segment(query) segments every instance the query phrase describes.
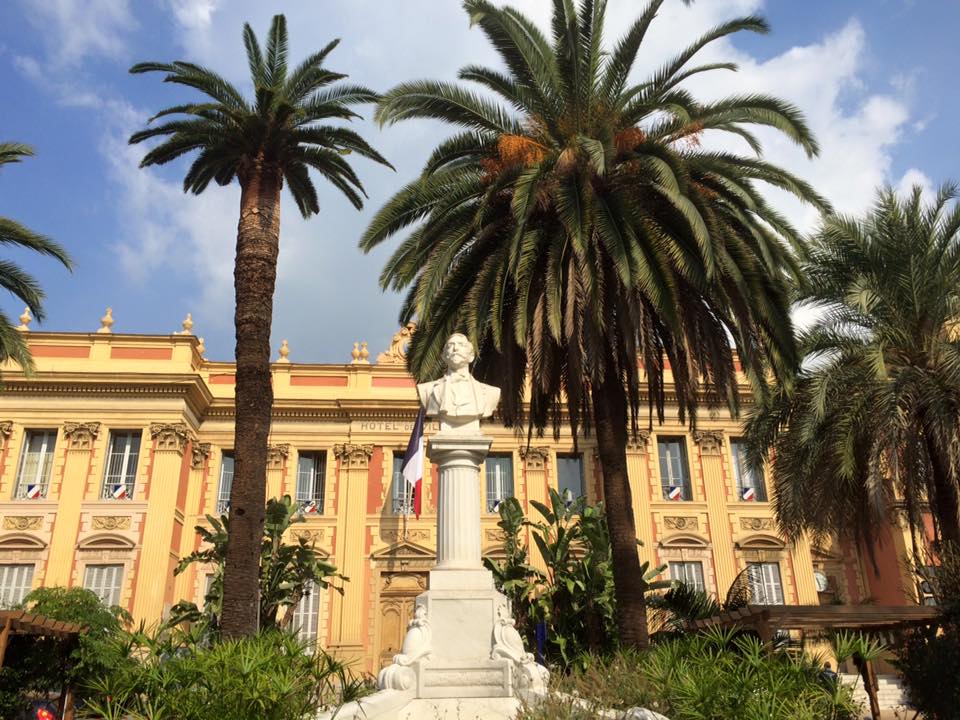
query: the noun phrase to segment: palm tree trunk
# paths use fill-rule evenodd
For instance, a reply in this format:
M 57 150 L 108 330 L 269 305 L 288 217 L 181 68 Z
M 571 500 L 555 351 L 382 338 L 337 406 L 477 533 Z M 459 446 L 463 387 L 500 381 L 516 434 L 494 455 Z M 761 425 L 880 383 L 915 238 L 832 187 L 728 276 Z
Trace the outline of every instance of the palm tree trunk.
M 616 618 L 621 642 L 626 646 L 644 648 L 649 642 L 643 581 L 637 549 L 636 534 L 626 460 L 627 426 L 627 399 L 618 377 L 611 377 L 609 371 L 607 377 L 592 388 L 592 396 L 599 458 L 602 471 L 605 509 L 610 534 L 616 605 Z M 606 367 L 613 367 L 612 360 Z
M 931 504 L 931 508 L 936 519 L 936 525 L 939 532 L 939 540 L 944 544 L 951 543 L 960 550 L 960 498 L 955 484 L 951 475 L 949 459 L 939 449 L 935 441 L 928 434 L 926 440 L 927 450 L 931 461 L 933 482 L 935 495 Z
M 256 635 L 259 627 L 259 565 L 264 526 L 268 434 L 270 429 L 273 399 L 270 365 L 270 340 L 279 237 L 281 179 L 277 172 L 258 163 L 241 183 L 241 207 L 235 265 L 235 315 L 236 353 L 234 475 L 230 498 L 230 520 L 223 589 L 222 632 L 226 638 Z

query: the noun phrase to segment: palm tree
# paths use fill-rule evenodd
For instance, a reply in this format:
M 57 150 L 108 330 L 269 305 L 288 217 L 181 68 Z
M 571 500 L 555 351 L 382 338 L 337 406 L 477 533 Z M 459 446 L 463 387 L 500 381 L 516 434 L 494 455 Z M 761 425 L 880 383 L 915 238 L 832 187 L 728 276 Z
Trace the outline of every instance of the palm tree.
M 958 188 L 947 184 L 927 206 L 918 186 L 904 199 L 888 188 L 881 190 L 873 208 L 861 218 L 828 215 L 823 219 L 802 269 L 806 281 L 799 292 L 799 302 L 821 309 L 817 320 L 800 338 L 804 364 L 797 378 L 782 382 L 748 419 L 748 436 L 755 462 L 772 449 L 775 508 L 783 531 L 792 538 L 808 531 L 819 537 L 836 533 L 871 545 L 877 531 L 901 504 L 912 530 L 920 527 L 927 500 L 939 539 L 960 544 L 960 504 L 958 500 L 960 425 L 960 206 L 950 207 Z
M 350 106 L 377 101 L 377 95 L 365 87 L 335 83 L 347 76 L 324 68 L 323 61 L 339 42 L 335 40 L 290 70 L 287 65 L 287 31 L 284 15 L 276 15 L 270 28 L 264 53 L 248 23 L 244 27 L 243 36 L 254 93 L 249 102 L 237 88 L 212 70 L 187 62 L 136 64 L 131 73 L 165 72 L 164 81 L 192 87 L 209 96 L 204 101 L 178 105 L 160 111 L 151 121 L 173 115 L 187 116 L 150 127 L 131 136 L 131 144 L 162 136 L 163 142 L 146 153 L 140 166 L 161 165 L 193 152 L 198 154 L 183 179 L 184 192 L 202 193 L 212 181 L 225 186 L 238 179 L 241 192 L 235 266 L 236 393 L 235 474 L 231 494 L 231 532 L 224 581 L 223 633 L 230 638 L 257 632 L 258 565 L 263 534 L 267 445 L 273 399 L 270 368 L 270 337 L 279 240 L 281 188 L 286 185 L 304 218 L 319 212 L 317 193 L 309 172 L 313 168 L 360 210 L 365 195 L 359 178 L 343 156 L 352 152 L 388 166 L 387 161 L 351 129 L 321 123 L 359 117 Z
M 55 258 L 70 270 L 72 265 L 68 254 L 61 246 L 52 240 L 36 233 L 11 218 L 0 216 L 0 244 L 27 248 Z M 12 293 L 23 302 L 38 321 L 44 318 L 42 303 L 45 295 L 36 280 L 11 261 L 0 261 L 0 286 Z M 0 362 L 13 361 L 30 373 L 34 368 L 34 364 L 24 337 L 17 331 L 8 317 L 0 310 Z M 34 156 L 32 147 L 20 143 L 2 142 L 0 146 L 0 166 L 19 162 L 25 157 Z
M 407 82 L 386 93 L 375 114 L 381 125 L 416 117 L 442 120 L 461 130 L 436 147 L 421 176 L 397 192 L 375 216 L 360 243 L 367 251 L 403 229 L 415 225 L 381 275 L 382 286 L 409 290 L 400 316 L 419 323 L 407 356 L 412 372 L 421 379 L 439 371 L 443 341 L 454 329 L 464 330 L 479 347 L 476 374 L 503 387 L 501 416 L 506 424 L 539 431 L 569 423 L 574 437 L 591 424 L 595 427 L 612 543 L 619 633 L 626 644 L 646 644 L 646 618 L 625 454 L 628 432 L 640 429 L 641 399 L 663 421 L 668 361 L 681 418 L 694 422 L 702 398 L 738 409 L 734 345 L 745 375 L 761 387 L 769 370 L 780 377 L 797 365 L 786 283 L 795 263 L 790 247 L 800 242 L 794 228 L 765 202 L 757 181 L 772 184 L 824 208 L 827 203 L 801 180 L 759 158 L 760 145 L 749 126 L 773 127 L 813 156 L 818 148 L 799 110 L 775 98 L 750 94 L 702 104 L 681 86 L 688 77 L 709 71 L 736 69 L 731 63 L 689 65 L 702 47 L 739 31 L 766 31 L 764 20 L 749 16 L 713 28 L 639 84 L 629 82 L 638 50 L 663 0 L 653 0 L 609 52 L 602 41 L 606 2 L 554 0 L 551 41 L 519 11 L 483 0 L 466 0 L 464 8 L 498 51 L 507 71 L 470 65 L 458 74 L 497 98 L 480 95 L 460 84 L 430 81 Z M 734 134 L 755 151 L 755 156 L 705 150 L 700 142 L 707 131 Z

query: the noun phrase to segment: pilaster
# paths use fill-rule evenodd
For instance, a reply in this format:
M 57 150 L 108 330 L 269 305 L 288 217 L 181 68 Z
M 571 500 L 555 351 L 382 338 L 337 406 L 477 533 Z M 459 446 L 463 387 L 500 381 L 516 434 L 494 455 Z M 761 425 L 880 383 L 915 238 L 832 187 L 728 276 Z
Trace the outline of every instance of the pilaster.
M 630 487 L 632 508 L 636 535 L 644 547 L 640 549 L 641 561 L 650 559 L 651 565 L 655 564 L 655 552 L 652 533 L 649 464 L 648 458 L 650 434 L 648 430 L 640 430 L 637 440 L 628 442 L 626 450 L 628 479 Z
M 535 500 L 549 507 L 548 490 L 550 484 L 547 478 L 548 470 L 548 464 L 551 458 L 550 448 L 543 447 L 522 446 L 519 451 L 523 464 L 526 494 L 526 517 L 531 518 L 536 516 L 530 503 Z M 532 540 L 531 531 L 527 528 L 528 563 L 545 573 L 547 568 L 544 560 Z
M 193 552 L 196 540 L 194 529 L 194 519 L 199 513 L 203 501 L 202 494 L 206 479 L 210 471 L 211 443 L 204 443 L 193 441 L 190 447 L 190 463 L 189 478 L 185 496 L 185 506 L 183 510 L 185 522 L 184 530 L 180 538 L 178 556 L 181 558 Z M 191 565 L 189 569 L 176 578 L 175 600 L 196 600 L 195 593 L 197 569 L 195 565 Z
M 331 593 L 330 647 L 345 659 L 361 656 L 364 634 L 365 590 L 365 546 L 367 478 L 373 450 L 373 444 L 338 443 L 334 445 L 333 450 L 337 463 L 335 563 L 341 573 L 350 578 L 350 582 L 344 583 L 344 593 Z
M 65 446 L 65 457 L 57 495 L 53 496 L 55 478 L 51 480 L 50 497 L 57 502 L 57 513 L 51 537 L 49 556 L 50 560 L 43 583 L 47 586 L 70 586 L 80 523 L 81 507 L 90 469 L 92 452 L 101 427 L 100 422 L 66 422 L 60 432 Z
M 290 444 L 274 444 L 268 445 L 267 466 L 267 498 L 280 498 L 282 495 L 283 479 L 284 474 L 290 454 Z
M 717 591 L 722 598 L 736 577 L 737 571 L 734 555 L 732 551 L 733 541 L 727 502 L 730 495 L 724 461 L 724 434 L 722 430 L 698 430 L 693 433 L 694 441 L 698 448 L 698 454 L 706 499 L 710 541 L 712 547 Z
M 149 622 L 159 620 L 167 609 L 164 600 L 172 595 L 172 587 L 175 580 L 173 573 L 176 564 L 178 547 L 174 547 L 173 531 L 180 484 L 184 474 L 190 472 L 191 457 L 186 455 L 187 447 L 195 438 L 185 423 L 153 423 L 149 426 L 152 442 L 147 506 L 139 566 L 139 577 L 135 578 L 136 590 L 132 613 L 135 619 L 143 619 Z

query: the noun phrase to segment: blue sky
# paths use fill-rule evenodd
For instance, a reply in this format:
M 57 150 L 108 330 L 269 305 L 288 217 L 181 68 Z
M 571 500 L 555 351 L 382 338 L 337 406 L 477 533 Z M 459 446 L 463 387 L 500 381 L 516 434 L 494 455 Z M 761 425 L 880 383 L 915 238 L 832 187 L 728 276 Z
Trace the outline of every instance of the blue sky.
M 208 64 L 242 85 L 246 79 L 240 34 L 245 19 L 262 35 L 273 12 L 287 13 L 293 60 L 339 36 L 343 40 L 328 65 L 377 90 L 420 76 L 451 79 L 462 64 L 496 62 L 478 29 L 471 29 L 457 0 L 321 0 L 268 3 L 256 0 L 7 0 L 0 4 L 0 138 L 33 144 L 38 157 L 0 172 L 0 212 L 62 242 L 77 260 L 72 275 L 48 261 L 16 253 L 15 259 L 40 278 L 48 294 L 46 330 L 92 331 L 110 304 L 118 332 L 161 333 L 176 331 L 188 311 L 214 360 L 232 358 L 232 269 L 239 190 L 217 188 L 197 198 L 180 193 L 181 166 L 145 171 L 136 168 L 142 149 L 126 146 L 126 139 L 152 112 L 190 97 L 187 90 L 162 84 L 157 77 L 126 74 L 135 61 L 184 59 Z M 771 21 L 771 35 L 737 37 L 704 57 L 735 60 L 742 68 L 689 86 L 704 97 L 754 91 L 772 92 L 793 101 L 806 112 L 824 150 L 815 162 L 768 135 L 767 156 L 810 179 L 845 213 L 867 208 L 878 184 L 934 186 L 959 174 L 960 137 L 955 128 L 960 99 L 953 90 L 959 52 L 954 35 L 960 24 L 960 4 L 949 0 L 700 0 L 687 9 L 677 0 L 668 0 L 650 36 L 640 72 L 655 66 L 709 25 L 755 11 Z M 288 338 L 294 362 L 347 361 L 353 341 L 367 340 L 373 353 L 385 348 L 397 326 L 397 297 L 380 292 L 376 279 L 392 245 L 363 257 L 356 242 L 373 211 L 416 172 L 444 129 L 432 123 L 415 123 L 382 129 L 362 121 L 357 128 L 396 165 L 397 173 L 356 160 L 371 199 L 360 213 L 330 189 L 321 189 L 321 215 L 305 223 L 285 196 L 273 347 Z M 637 0 L 610 0 L 608 38 L 616 37 L 643 5 Z M 773 193 L 771 199 L 803 227 L 812 227 L 816 217 Z M 545 23 L 549 0 L 515 0 L 514 4 Z M 0 298 L 0 307 L 15 317 L 23 309 L 11 298 Z

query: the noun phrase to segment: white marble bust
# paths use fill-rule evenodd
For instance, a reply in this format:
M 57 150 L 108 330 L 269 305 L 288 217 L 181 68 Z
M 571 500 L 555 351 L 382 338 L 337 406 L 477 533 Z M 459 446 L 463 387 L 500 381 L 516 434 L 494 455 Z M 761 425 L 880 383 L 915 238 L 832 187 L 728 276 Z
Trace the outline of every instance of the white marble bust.
M 474 348 L 467 337 L 455 332 L 444 345 L 443 358 L 447 366 L 445 376 L 435 381 L 418 384 L 417 389 L 421 405 L 429 417 L 437 417 L 441 424 L 441 432 L 446 433 L 468 434 L 479 433 L 479 419 L 491 416 L 497 407 L 500 396 L 500 389 L 477 381 L 469 372 L 469 365 L 475 357 Z

